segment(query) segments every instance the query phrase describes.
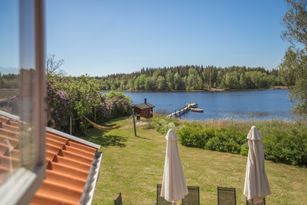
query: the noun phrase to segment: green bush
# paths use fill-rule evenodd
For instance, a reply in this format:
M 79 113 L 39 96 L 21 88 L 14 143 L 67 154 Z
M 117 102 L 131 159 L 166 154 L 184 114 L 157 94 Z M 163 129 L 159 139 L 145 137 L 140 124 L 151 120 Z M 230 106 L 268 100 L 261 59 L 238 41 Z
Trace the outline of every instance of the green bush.
M 216 133 L 215 137 L 217 138 L 221 141 L 218 145 L 217 143 L 217 151 L 220 151 L 234 153 L 240 153 L 240 149 L 242 144 L 244 143 L 244 139 L 245 137 L 243 133 L 236 130 L 235 131 L 235 127 L 227 127 L 225 128 L 217 129 L 215 133 Z
M 248 155 L 248 149 L 249 151 L 248 145 L 249 144 L 245 143 L 241 145 L 240 152 L 241 155 L 246 156 Z
M 281 162 L 289 164 L 298 165 L 307 165 L 307 130 L 306 125 L 298 124 L 300 123 L 296 123 L 291 126 L 287 127 L 279 127 L 275 126 L 270 129 L 264 139 L 265 153 L 265 158 L 277 162 Z
M 257 126 L 263 137 L 264 150 L 266 159 L 278 162 L 295 165 L 307 165 L 307 129 L 306 122 L 292 122 L 267 121 L 263 122 L 256 122 Z M 250 127 L 250 123 L 241 123 L 229 125 L 225 124 L 222 128 L 216 125 L 195 122 L 193 123 L 185 123 L 177 132 L 182 145 L 217 151 L 239 154 L 246 156 L 248 153 L 248 146 L 246 136 Z
M 166 134 L 168 130 L 168 129 L 176 127 L 176 123 L 174 119 L 161 117 L 159 116 L 155 116 L 157 117 L 154 117 L 151 124 L 157 132 L 161 133 L 162 134 Z
M 178 134 L 180 138 L 182 144 L 186 146 L 196 147 L 201 148 L 205 148 L 208 139 L 214 136 L 214 130 L 210 128 L 206 128 L 201 125 L 198 123 L 186 123 L 183 127 L 178 130 Z
M 198 123 L 187 123 L 177 131 L 180 138 L 182 144 L 186 146 L 195 147 L 212 150 L 217 151 L 227 152 L 234 153 L 240 153 L 240 147 L 243 142 L 242 138 L 244 138 L 243 134 L 230 127 L 226 129 L 224 128 L 215 128 L 207 127 Z

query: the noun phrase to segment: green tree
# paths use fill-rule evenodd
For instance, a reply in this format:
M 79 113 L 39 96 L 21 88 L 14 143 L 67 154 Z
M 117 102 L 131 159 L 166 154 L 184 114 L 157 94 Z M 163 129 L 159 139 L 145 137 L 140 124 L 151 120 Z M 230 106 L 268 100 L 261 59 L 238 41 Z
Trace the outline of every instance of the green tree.
M 133 78 L 129 80 L 128 83 L 129 90 L 134 90 L 134 79 Z
M 297 102 L 295 109 L 298 113 L 307 114 L 307 56 L 304 52 L 303 50 L 299 52 L 295 52 L 291 49 L 288 49 L 287 53 L 285 55 L 283 63 L 280 66 L 280 71 L 284 81 L 289 85 L 295 85 L 291 87 L 290 86 L 291 95 L 290 97 Z
M 253 85 L 253 88 L 268 88 L 270 86 L 270 82 L 268 81 L 269 79 L 267 78 L 267 74 L 259 71 L 254 71 L 250 73 L 250 79 Z
M 185 90 L 185 85 L 183 81 L 178 72 L 176 72 L 174 76 L 174 89 L 177 90 Z
M 191 68 L 190 67 L 189 72 L 186 82 L 187 82 L 187 87 L 185 87 L 189 90 L 201 90 L 203 86 L 202 84 L 203 84 L 201 77 L 200 77 L 198 72 L 195 68 Z
M 158 90 L 162 91 L 167 89 L 167 84 L 165 78 L 163 76 L 159 76 L 157 79 L 157 90 Z
M 281 77 L 284 84 L 288 86 L 292 86 L 295 85 L 296 78 L 298 77 L 297 74 L 296 70 L 298 66 L 297 63 L 297 54 L 293 49 L 289 48 L 286 53 L 284 57 L 283 63 L 280 66 L 279 72 Z
M 146 76 L 143 74 L 140 75 L 135 79 L 134 84 L 134 90 L 145 90 L 145 88 Z
M 99 85 L 96 80 L 88 76 L 81 76 L 77 79 L 71 79 L 67 82 L 61 85 L 63 89 L 67 94 L 72 103 L 72 106 L 73 112 L 76 112 L 78 116 L 84 116 L 91 112 L 93 107 L 98 106 L 101 100 L 100 89 Z
M 307 10 L 306 12 L 307 4 L 307 0 L 287 0 L 289 8 L 285 15 L 283 19 L 286 29 L 283 35 L 292 45 L 292 47 L 288 49 L 285 55 L 283 63 L 280 66 L 280 72 L 283 77 L 284 82 L 288 85 L 294 85 L 290 90 L 292 99 L 295 99 L 297 103 L 295 110 L 303 114 L 307 114 L 307 49 Z
M 145 90 L 155 90 L 156 88 L 155 82 L 153 78 L 151 77 L 147 77 L 145 83 Z
M 289 6 L 289 8 L 285 14 L 283 18 L 284 26 L 285 24 L 286 29 L 283 33 L 282 36 L 295 46 L 295 42 L 302 43 L 305 47 L 306 50 L 307 40 L 307 34 L 306 36 L 307 28 L 307 10 L 306 12 L 307 5 L 307 1 L 305 0 L 286 0 Z
M 174 90 L 174 76 L 172 71 L 170 70 L 169 69 L 166 73 L 166 80 L 169 90 Z
M 236 89 L 240 87 L 240 77 L 237 72 L 229 72 L 231 73 L 226 73 L 223 80 L 223 86 L 227 88 L 234 89 Z
M 248 86 L 248 82 L 245 76 L 245 73 L 241 73 L 239 77 L 240 81 L 239 82 L 240 88 L 247 88 Z

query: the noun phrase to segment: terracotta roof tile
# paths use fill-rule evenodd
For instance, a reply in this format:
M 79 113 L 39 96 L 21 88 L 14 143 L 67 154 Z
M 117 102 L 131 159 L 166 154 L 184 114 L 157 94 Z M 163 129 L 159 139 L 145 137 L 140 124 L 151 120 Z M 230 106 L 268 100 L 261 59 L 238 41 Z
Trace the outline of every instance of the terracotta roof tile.
M 36 197 L 32 200 L 31 204 L 36 205 L 70 205 L 74 205 L 77 203 L 74 201 L 68 200 L 68 199 L 50 195 L 51 194 L 47 192 L 43 193 L 44 192 L 39 192 L 34 196 Z
M 93 175 L 91 167 L 97 167 L 97 156 L 102 155 L 97 148 L 74 140 L 69 138 L 64 133 L 62 137 L 58 132 L 46 131 L 46 176 L 40 188 L 39 188 L 30 204 L 42 204 L 46 205 L 53 204 L 68 204 L 66 205 L 80 204 L 80 201 L 85 192 L 89 192 L 87 185 L 87 181 L 92 182 L 91 176 Z M 10 170 L 10 165 L 14 169 L 20 166 L 19 158 L 20 154 L 19 147 L 19 122 L 0 115 L 0 173 L 4 173 Z
M 62 156 L 57 155 L 56 158 L 55 162 L 56 161 L 57 162 L 66 164 L 73 167 L 77 167 L 83 170 L 88 170 L 90 169 L 90 165 L 82 162 L 80 162 L 76 160 L 66 158 Z

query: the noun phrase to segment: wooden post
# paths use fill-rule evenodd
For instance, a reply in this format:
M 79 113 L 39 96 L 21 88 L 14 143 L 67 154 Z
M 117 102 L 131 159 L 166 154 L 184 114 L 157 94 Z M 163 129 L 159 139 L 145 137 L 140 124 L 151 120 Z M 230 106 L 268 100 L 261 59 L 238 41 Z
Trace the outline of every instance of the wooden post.
M 96 111 L 96 107 L 94 107 L 94 122 L 97 123 Z
M 72 116 L 70 116 L 70 135 L 72 135 Z
M 134 131 L 134 135 L 137 136 L 136 128 L 135 115 L 134 110 L 132 110 L 133 123 Z

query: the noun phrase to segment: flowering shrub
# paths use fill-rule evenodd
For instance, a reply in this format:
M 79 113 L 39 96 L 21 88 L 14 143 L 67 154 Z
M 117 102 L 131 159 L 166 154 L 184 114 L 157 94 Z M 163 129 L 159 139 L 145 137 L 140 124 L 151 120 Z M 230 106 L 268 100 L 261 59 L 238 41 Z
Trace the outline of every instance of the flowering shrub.
M 67 96 L 67 95 L 64 90 L 57 90 L 49 81 L 47 84 L 47 90 L 48 118 L 48 126 L 67 132 L 69 131 L 69 125 L 71 113 L 71 103 Z
M 88 76 L 82 76 L 77 78 L 61 76 L 53 74 L 48 76 L 47 89 L 48 115 L 48 126 L 67 132 L 69 132 L 70 124 L 70 119 L 72 119 L 73 131 L 74 134 L 83 134 L 84 131 L 89 125 L 87 121 L 82 117 L 86 117 L 93 120 L 103 121 L 103 120 L 125 115 L 129 115 L 131 112 L 131 100 L 121 93 L 112 93 L 102 96 L 99 83 L 95 79 Z
M 112 91 L 108 93 L 104 95 L 103 94 L 103 99 L 100 106 L 98 106 L 96 111 L 97 115 L 97 119 L 101 121 L 117 117 L 130 115 L 132 112 L 131 103 L 131 99 L 120 92 L 119 92 Z

